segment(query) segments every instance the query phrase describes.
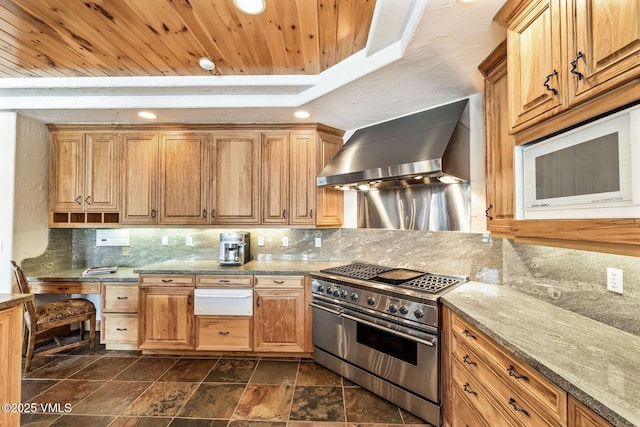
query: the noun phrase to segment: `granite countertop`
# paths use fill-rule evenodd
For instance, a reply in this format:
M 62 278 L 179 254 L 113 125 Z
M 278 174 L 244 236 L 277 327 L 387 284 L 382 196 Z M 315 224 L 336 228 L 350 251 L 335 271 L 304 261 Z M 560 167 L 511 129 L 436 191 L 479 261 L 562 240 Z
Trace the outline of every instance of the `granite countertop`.
M 21 304 L 29 300 L 34 300 L 34 294 L 14 294 L 0 293 L 0 310 L 3 310 L 11 308 Z
M 261 261 L 253 260 L 243 265 L 227 266 L 220 265 L 218 260 L 196 260 L 188 261 L 172 260 L 133 269 L 134 273 L 145 274 L 222 274 L 239 275 L 244 274 L 267 275 L 292 275 L 309 274 L 316 271 L 345 264 L 345 262 L 292 261 Z
M 533 367 L 584 404 L 616 426 L 640 426 L 640 337 L 620 330 L 505 287 L 475 282 L 470 282 L 444 295 L 441 299 L 442 303 Z
M 138 274 L 229 274 L 234 275 L 245 274 L 268 275 L 306 275 L 319 270 L 345 264 L 345 262 L 291 261 L 251 261 L 241 266 L 221 266 L 217 260 L 172 260 L 139 267 L 119 267 L 117 272 L 110 274 L 82 276 L 83 268 L 70 269 L 48 272 L 28 274 L 27 279 L 31 282 L 54 282 L 71 281 L 94 282 L 138 282 Z

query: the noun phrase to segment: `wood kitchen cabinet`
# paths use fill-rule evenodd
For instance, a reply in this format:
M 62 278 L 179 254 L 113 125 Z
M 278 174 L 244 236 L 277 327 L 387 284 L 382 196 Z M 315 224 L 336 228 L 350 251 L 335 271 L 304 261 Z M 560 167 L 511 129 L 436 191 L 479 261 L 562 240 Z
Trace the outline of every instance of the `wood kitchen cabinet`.
M 141 275 L 139 279 L 139 319 L 138 348 L 142 350 L 194 350 L 194 314 L 193 297 L 195 285 L 194 275 L 172 275 L 168 276 L 156 275 Z
M 509 53 L 507 62 L 511 115 L 511 126 L 514 130 L 524 124 L 539 121 L 561 110 L 565 106 L 566 89 L 564 85 L 566 69 L 561 35 L 562 15 L 561 7 L 564 3 L 559 0 L 533 1 L 510 23 L 507 34 L 508 51 Z
M 307 352 L 307 328 L 310 328 L 306 315 L 304 276 L 255 276 L 254 303 L 254 352 Z
M 119 223 L 119 138 L 118 134 L 110 132 L 79 132 L 53 131 L 51 135 L 50 174 L 50 225 L 60 226 L 91 223 L 96 224 Z
M 484 95 L 486 162 L 486 195 L 487 205 L 486 212 L 487 230 L 491 231 L 497 237 L 510 237 L 510 223 L 515 218 L 514 165 L 514 140 L 510 133 L 509 112 L 509 102 L 507 78 L 507 47 L 505 41 L 493 51 L 490 55 L 479 67 L 485 78 L 485 91 Z
M 0 311 L 0 343 L 1 341 L 0 352 L 1 367 L 0 374 L 0 402 L 4 404 L 20 404 L 21 400 L 21 379 L 23 316 L 23 305 L 22 303 L 12 307 Z M 5 426 L 20 426 L 20 412 L 16 411 L 12 412 L 3 410 L 0 414 L 0 425 Z
M 159 192 L 160 196 L 160 224 L 201 225 L 209 223 L 208 194 L 210 189 L 208 157 L 209 153 L 209 132 L 162 132 L 160 136 Z
M 612 427 L 612 424 L 605 420 L 571 396 L 569 396 L 568 407 L 568 427 Z
M 568 48 L 570 76 L 568 87 L 569 105 L 573 105 L 593 98 L 640 76 L 640 0 L 573 0 L 567 2 L 568 32 Z
M 290 188 L 295 188 L 295 182 L 290 179 L 290 137 L 289 132 L 266 132 L 262 134 L 261 149 L 262 195 L 262 216 L 261 223 L 266 224 L 274 224 L 285 225 L 289 223 L 292 213 L 289 207 L 289 200 Z
M 137 283 L 119 283 L 106 282 L 102 284 L 101 301 L 101 327 L 100 342 L 106 344 L 108 349 L 137 349 L 138 333 L 138 309 L 139 305 L 138 296 L 138 287 Z
M 342 146 L 342 139 L 337 136 L 315 131 L 293 131 L 282 133 L 271 132 L 263 133 L 262 148 L 262 204 L 263 208 L 262 223 L 271 224 L 328 227 L 340 227 L 343 222 L 343 192 L 329 188 L 317 188 L 316 177 Z
M 249 316 L 196 316 L 196 350 L 223 351 L 252 351 L 252 318 Z
M 465 425 L 461 417 L 481 419 L 480 425 L 492 426 L 496 425 L 515 426 L 526 425 L 567 426 L 567 393 L 510 353 L 452 311 L 445 307 L 443 311 L 443 332 L 445 353 L 445 416 L 451 426 Z
M 157 132 L 129 132 L 122 134 L 121 165 L 121 181 L 122 185 L 121 196 L 122 202 L 121 223 L 129 225 L 140 224 L 146 224 L 150 225 L 158 223 L 158 178 L 159 138 Z
M 211 196 L 212 203 L 211 210 L 211 223 L 216 224 L 260 224 L 260 218 L 260 133 L 254 132 L 240 131 L 236 132 L 216 132 L 212 133 L 211 167 L 212 171 Z

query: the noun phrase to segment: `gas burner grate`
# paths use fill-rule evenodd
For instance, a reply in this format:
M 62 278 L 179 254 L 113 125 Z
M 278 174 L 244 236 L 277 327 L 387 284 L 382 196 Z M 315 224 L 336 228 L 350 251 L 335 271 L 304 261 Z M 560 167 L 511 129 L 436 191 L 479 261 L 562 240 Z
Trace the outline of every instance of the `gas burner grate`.
M 360 263 L 347 264 L 349 265 L 340 266 L 322 270 L 321 271 L 325 273 L 335 274 L 347 277 L 360 279 L 369 280 L 375 277 L 379 274 L 385 271 L 392 270 L 393 268 Z
M 444 276 L 440 276 L 432 274 L 427 274 L 405 283 L 399 286 L 404 288 L 415 289 L 429 293 L 436 293 L 446 288 L 454 285 L 460 283 L 460 279 Z

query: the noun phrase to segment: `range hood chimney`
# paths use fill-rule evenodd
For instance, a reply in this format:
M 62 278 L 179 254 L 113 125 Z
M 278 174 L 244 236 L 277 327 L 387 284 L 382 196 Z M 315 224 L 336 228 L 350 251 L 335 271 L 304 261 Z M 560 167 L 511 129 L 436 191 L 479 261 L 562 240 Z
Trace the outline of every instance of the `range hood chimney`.
M 317 177 L 317 186 L 331 186 L 346 190 L 389 188 L 436 183 L 457 183 L 469 181 L 470 155 L 468 115 L 468 99 L 459 101 L 357 130 L 342 148 Z

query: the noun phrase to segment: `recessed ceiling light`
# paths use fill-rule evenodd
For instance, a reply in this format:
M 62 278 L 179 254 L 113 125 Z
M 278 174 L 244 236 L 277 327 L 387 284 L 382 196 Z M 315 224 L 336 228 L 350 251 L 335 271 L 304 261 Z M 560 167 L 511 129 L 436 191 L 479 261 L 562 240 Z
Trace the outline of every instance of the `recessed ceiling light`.
M 266 9 L 266 4 L 264 0 L 234 0 L 235 6 L 240 10 L 248 14 L 256 15 L 261 13 Z
M 157 117 L 157 115 L 151 112 L 142 111 L 138 113 L 139 116 L 146 119 L 156 119 Z
M 454 184 L 460 182 L 457 178 L 451 176 L 445 175 L 446 176 L 442 176 L 438 177 L 438 180 L 443 183 L 446 184 Z
M 309 112 L 300 110 L 301 111 L 296 111 L 293 115 L 297 118 L 303 119 L 311 117 Z
M 214 62 L 207 58 L 204 58 L 204 57 L 199 60 L 199 66 L 203 69 L 208 71 L 212 71 L 215 67 L 215 66 Z

